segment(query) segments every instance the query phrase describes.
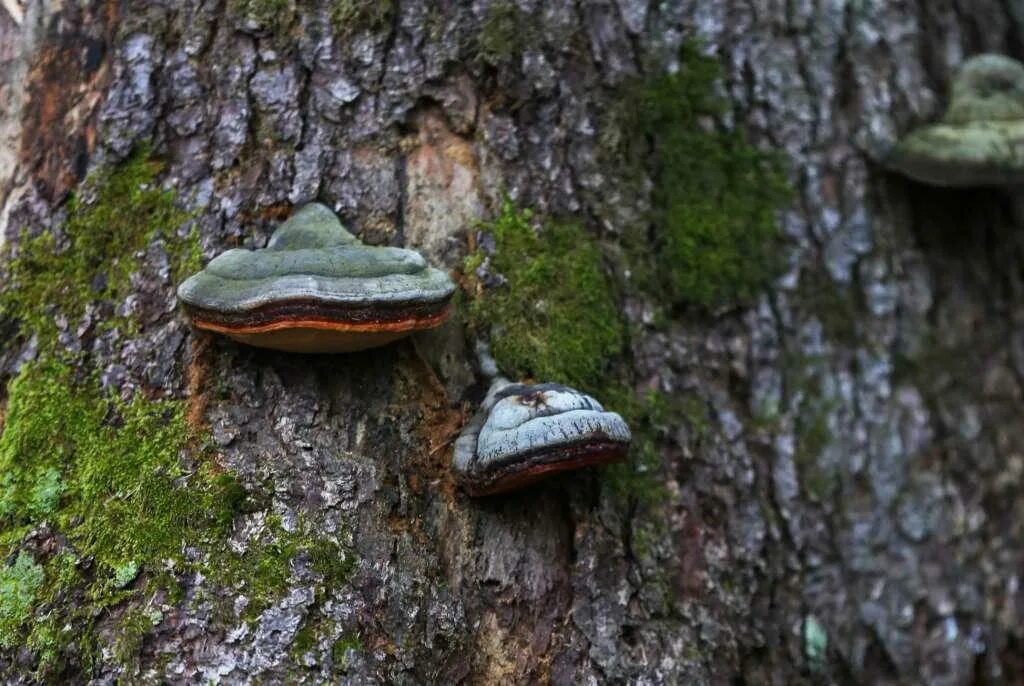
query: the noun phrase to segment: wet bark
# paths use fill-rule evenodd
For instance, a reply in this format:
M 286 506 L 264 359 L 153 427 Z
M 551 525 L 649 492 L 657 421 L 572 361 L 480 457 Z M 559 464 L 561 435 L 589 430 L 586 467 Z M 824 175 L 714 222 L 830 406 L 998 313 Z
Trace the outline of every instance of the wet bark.
M 263 23 L 225 2 L 30 2 L 20 23 L 0 10 L 0 226 L 10 245 L 24 228 L 45 232 L 62 221 L 67 196 L 91 170 L 116 164 L 143 142 L 168 162 L 162 179 L 196 217 L 206 258 L 234 244 L 261 245 L 288 207 L 314 200 L 328 203 L 367 241 L 415 247 L 436 263 L 458 270 L 475 220 L 493 215 L 504 193 L 539 212 L 580 217 L 594 234 L 611 243 L 648 211 L 650 200 L 602 154 L 600 122 L 627 82 L 671 69 L 682 40 L 697 40 L 722 61 L 733 120 L 760 147 L 782 151 L 796 195 L 780 218 L 786 232 L 786 272 L 750 307 L 711 314 L 680 310 L 665 327 L 650 324 L 643 294 L 628 297 L 623 311 L 635 329 L 627 359 L 644 386 L 704 403 L 712 420 L 700 435 L 681 424 L 660 445 L 666 496 L 654 503 L 613 494 L 600 473 L 587 472 L 506 497 L 472 501 L 453 487 L 445 444 L 484 391 L 471 341 L 459 321 L 418 340 L 344 357 L 291 356 L 198 338 L 174 304 L 174 282 L 158 266 L 144 271 L 139 330 L 128 339 L 68 322 L 64 342 L 83 348 L 117 393 L 196 398 L 223 467 L 234 472 L 262 509 L 237 515 L 235 542 L 270 512 L 347 535 L 358 562 L 352 579 L 318 599 L 302 573 L 251 626 L 211 613 L 208 594 L 232 595 L 192 577 L 173 617 L 147 634 L 131 672 L 112 659 L 76 673 L 81 680 L 254 681 L 656 683 L 1018 683 L 1024 679 L 1024 493 L 1024 352 L 1019 191 L 935 191 L 893 176 L 878 162 L 900 133 L 941 113 L 951 72 L 967 56 L 988 50 L 1024 59 L 1024 10 L 1017 0 L 618 1 L 515 3 L 527 20 L 509 53 L 487 54 L 486 29 L 496 3 L 396 0 L 380 21 L 333 23 L 328 3 L 284 3 Z M 331 619 L 333 633 L 298 657 L 291 648 L 304 620 L 314 612 Z M 13 336 L 2 351 L 8 377 L 33 351 Z M 330 643 L 342 634 L 361 637 L 341 672 Z M 817 446 L 804 445 L 808 422 L 819 425 Z M 19 681 L 18 660 L 7 657 L 8 679 Z

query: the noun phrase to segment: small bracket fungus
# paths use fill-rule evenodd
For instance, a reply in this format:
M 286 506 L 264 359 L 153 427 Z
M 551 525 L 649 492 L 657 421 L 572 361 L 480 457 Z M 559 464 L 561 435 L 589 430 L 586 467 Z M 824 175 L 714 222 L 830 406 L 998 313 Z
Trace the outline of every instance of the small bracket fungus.
M 295 352 L 342 352 L 355 351 L 386 344 L 414 331 L 436 327 L 445 320 L 455 286 L 445 272 L 429 267 L 417 252 L 398 248 L 366 246 L 346 230 L 328 207 L 315 203 L 304 206 L 276 230 L 265 250 L 232 249 L 216 257 L 204 270 L 186 280 L 177 290 L 196 327 L 223 334 L 250 345 Z
M 533 385 L 515 384 L 499 378 L 492 386 L 479 411 L 466 426 L 455 443 L 454 467 L 467 492 L 476 497 L 520 488 L 553 474 L 597 464 L 615 462 L 625 458 L 631 438 L 628 426 L 618 414 L 606 411 L 594 398 L 562 385 L 550 383 Z
M 890 166 L 908 176 L 924 183 L 940 186 L 976 186 L 1024 184 L 1024 65 L 1007 57 L 992 54 L 974 57 L 963 65 L 953 84 L 950 106 L 942 122 L 913 131 L 895 147 L 889 159 Z

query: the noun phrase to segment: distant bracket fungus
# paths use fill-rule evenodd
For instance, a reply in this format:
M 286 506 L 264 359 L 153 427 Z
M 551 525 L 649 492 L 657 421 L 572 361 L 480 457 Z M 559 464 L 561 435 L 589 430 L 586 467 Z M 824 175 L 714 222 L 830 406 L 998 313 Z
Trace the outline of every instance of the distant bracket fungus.
M 532 385 L 514 384 L 500 377 L 492 386 L 479 411 L 465 427 L 456 442 L 454 450 L 454 469 L 469 495 L 481 496 L 517 489 L 559 472 L 623 460 L 631 439 L 630 429 L 620 415 L 605 410 L 594 398 L 566 386 L 550 383 Z
M 300 209 L 274 233 L 265 250 L 232 249 L 216 257 L 204 270 L 186 280 L 177 291 L 197 328 L 223 334 L 245 344 L 294 352 L 350 352 L 383 345 L 418 330 L 436 327 L 446 319 L 455 286 L 446 273 L 428 266 L 420 253 L 400 248 L 366 246 L 344 228 L 333 212 L 322 204 L 312 203 Z
M 987 54 L 969 59 L 961 68 L 953 83 L 950 106 L 941 122 L 912 132 L 895 147 L 889 158 L 889 165 L 901 173 L 924 183 L 940 186 L 984 186 L 1024 184 L 1024 65 L 1006 56 Z

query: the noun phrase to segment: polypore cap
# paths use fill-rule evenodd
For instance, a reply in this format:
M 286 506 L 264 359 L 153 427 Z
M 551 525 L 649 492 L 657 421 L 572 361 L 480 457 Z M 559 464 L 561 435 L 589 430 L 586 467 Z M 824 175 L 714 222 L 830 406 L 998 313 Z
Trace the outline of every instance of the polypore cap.
M 339 245 L 359 245 L 359 240 L 349 232 L 345 228 L 335 214 L 325 205 L 314 202 L 306 205 L 298 210 L 276 230 L 267 245 L 267 250 L 291 250 L 299 248 L 324 248 Z
M 993 54 L 985 54 L 969 59 L 961 68 L 953 82 L 950 105 L 944 121 L 950 124 L 964 124 L 974 122 L 1012 121 L 1024 120 L 1024 64 L 1005 56 Z
M 1002 55 L 982 55 L 971 59 L 963 65 L 953 83 L 950 107 L 942 122 L 913 131 L 895 147 L 888 161 L 891 167 L 916 180 L 937 186 L 970 186 L 1011 185 L 1024 183 L 1024 65 Z
M 418 329 L 431 328 L 443 322 L 455 286 L 445 272 L 429 267 L 419 253 L 401 248 L 365 246 L 346 230 L 328 208 L 316 203 L 301 208 L 273 234 L 267 248 L 259 250 L 232 249 L 216 257 L 204 270 L 186 280 L 177 291 L 197 327 L 221 333 L 251 345 L 303 352 L 343 352 L 381 345 Z
M 500 378 L 492 387 L 479 411 L 463 430 L 455 445 L 453 466 L 471 495 L 484 495 L 518 488 L 555 473 L 597 464 L 618 461 L 624 457 L 631 439 L 629 428 L 619 414 L 606 411 L 596 399 L 566 386 L 551 383 L 531 385 L 514 384 Z

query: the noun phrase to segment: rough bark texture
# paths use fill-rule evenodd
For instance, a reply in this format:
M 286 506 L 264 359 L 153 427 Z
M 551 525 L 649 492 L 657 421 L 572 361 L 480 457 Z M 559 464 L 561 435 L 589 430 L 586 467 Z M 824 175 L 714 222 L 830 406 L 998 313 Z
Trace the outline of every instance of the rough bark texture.
M 464 2 L 393 1 L 390 12 L 360 2 L 30 2 L 20 25 L 0 10 L 0 228 L 15 253 L 22 232 L 56 231 L 65 219 L 67 195 L 92 171 L 117 167 L 141 143 L 167 162 L 159 179 L 194 217 L 178 228 L 181 236 L 197 225 L 205 258 L 236 244 L 260 246 L 289 207 L 316 199 L 328 204 L 366 241 L 416 247 L 435 263 L 459 270 L 475 220 L 497 213 L 503 193 L 543 214 L 576 216 L 608 245 L 647 215 L 651 183 L 626 183 L 601 149 L 603 115 L 621 99 L 624 84 L 672 70 L 682 41 L 698 40 L 722 62 L 731 118 L 760 148 L 781 150 L 796 194 L 784 214 L 786 271 L 749 307 L 707 312 L 674 308 L 667 322 L 652 323 L 650 296 L 629 292 L 622 303 L 633 334 L 624 360 L 637 384 L 707 408 L 708 426 L 680 423 L 660 438 L 659 497 L 618 493 L 604 472 L 584 472 L 528 491 L 486 500 L 469 500 L 451 484 L 448 441 L 486 389 L 460 318 L 431 335 L 365 353 L 317 358 L 260 351 L 197 336 L 175 306 L 173 270 L 159 241 L 142 251 L 127 309 L 140 323 L 133 331 L 100 327 L 110 312 L 89 308 L 79 321 L 58 321 L 61 346 L 77 351 L 119 397 L 189 398 L 193 422 L 210 428 L 215 462 L 238 476 L 250 505 L 235 513 L 229 545 L 244 550 L 271 517 L 341 541 L 355 565 L 343 584 L 328 584 L 298 554 L 269 606 L 243 618 L 246 591 L 191 573 L 131 651 L 102 650 L 88 665 L 71 651 L 42 677 L 29 647 L 5 648 L 0 667 L 9 682 L 61 676 L 76 681 L 447 683 L 1013 683 L 1024 681 L 1024 393 L 1024 327 L 1020 195 L 1007 190 L 935 191 L 892 176 L 877 162 L 902 132 L 941 113 L 951 72 L 966 56 L 987 50 L 1024 58 L 1024 9 L 1018 0 L 675 0 Z M 37 352 L 10 320 L 2 358 L 8 379 Z M 96 629 L 112 643 L 126 609 L 155 602 L 141 592 L 98 613 Z M 56 547 L 41 524 L 17 547 L 41 563 Z M 487 33 L 508 13 L 519 18 L 510 48 Z

